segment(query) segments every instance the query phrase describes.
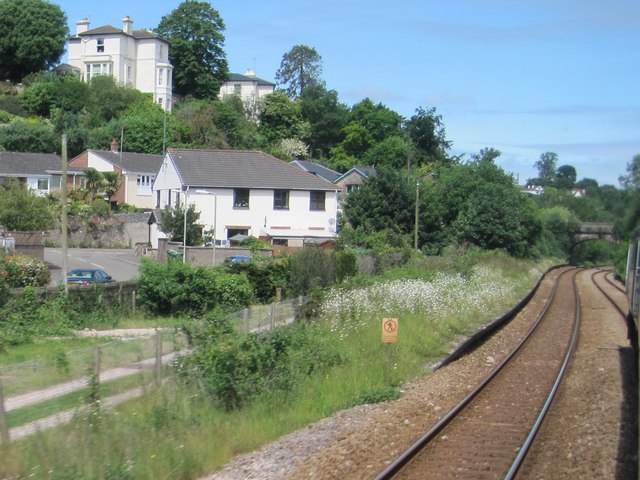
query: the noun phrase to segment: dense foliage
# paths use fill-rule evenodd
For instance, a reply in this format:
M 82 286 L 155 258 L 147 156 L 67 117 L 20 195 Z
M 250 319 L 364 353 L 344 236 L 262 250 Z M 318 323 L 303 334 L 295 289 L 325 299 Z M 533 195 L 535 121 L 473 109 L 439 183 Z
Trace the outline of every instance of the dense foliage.
M 57 64 L 64 51 L 68 33 L 67 20 L 59 5 L 43 0 L 0 0 L 0 7 L 0 60 L 0 79 L 7 79 L 17 82 L 21 81 L 28 74 L 47 69 Z
M 190 95 L 196 98 L 216 98 L 221 85 L 228 78 L 228 66 L 225 53 L 223 49 L 225 25 L 218 11 L 213 8 L 210 3 L 193 0 L 185 0 L 168 15 L 163 16 L 155 32 L 170 43 L 170 61 L 174 68 L 174 75 L 173 84 L 175 93 L 182 96 Z
M 50 274 L 49 267 L 42 261 L 34 257 L 15 253 L 15 254 L 6 256 L 0 260 L 0 274 L 2 281 L 6 281 L 8 286 L 13 288 L 30 286 L 34 287 L 47 285 L 50 279 Z

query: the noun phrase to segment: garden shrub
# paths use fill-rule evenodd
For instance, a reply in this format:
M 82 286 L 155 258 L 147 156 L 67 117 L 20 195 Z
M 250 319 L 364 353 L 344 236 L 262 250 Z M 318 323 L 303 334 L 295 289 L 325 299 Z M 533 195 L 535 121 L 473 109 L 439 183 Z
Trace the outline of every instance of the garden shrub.
M 17 288 L 31 286 L 43 286 L 48 284 L 50 280 L 50 273 L 49 269 L 45 263 L 37 258 L 16 253 L 16 254 L 5 256 L 0 263 L 0 274 L 7 283 L 9 287 Z
M 139 301 L 147 313 L 154 315 L 180 315 L 199 316 L 214 308 L 219 308 L 239 310 L 250 304 L 253 295 L 250 283 L 244 274 L 233 274 L 221 269 L 214 269 L 207 267 L 195 267 L 179 262 L 169 262 L 165 265 L 149 259 L 143 259 L 138 285 Z
M 299 250 L 291 255 L 290 264 L 291 268 L 290 277 L 290 291 L 292 295 L 300 295 L 307 294 L 316 288 L 329 286 L 336 282 L 336 260 L 334 252 L 315 247 L 309 247 Z
M 279 257 L 275 259 L 259 259 L 249 262 L 243 262 L 233 263 L 228 266 L 229 273 L 244 273 L 251 284 L 255 299 L 258 303 L 269 303 L 275 300 L 276 293 L 276 289 L 280 288 L 285 298 L 288 293 L 287 289 L 289 284 L 289 257 Z

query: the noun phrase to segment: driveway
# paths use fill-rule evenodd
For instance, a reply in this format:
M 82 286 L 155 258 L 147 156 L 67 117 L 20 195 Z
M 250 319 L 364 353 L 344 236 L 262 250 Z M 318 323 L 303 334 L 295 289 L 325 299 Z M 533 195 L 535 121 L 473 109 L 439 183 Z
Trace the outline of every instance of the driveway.
M 70 248 L 67 252 L 67 262 L 68 270 L 79 268 L 100 268 L 104 270 L 117 281 L 125 281 L 130 280 L 138 276 L 138 272 L 141 261 L 141 257 L 136 256 L 132 249 L 90 249 Z M 50 286 L 58 286 L 62 280 L 63 256 L 62 248 L 45 248 L 44 256 L 44 260 L 49 267 L 51 272 L 51 277 Z

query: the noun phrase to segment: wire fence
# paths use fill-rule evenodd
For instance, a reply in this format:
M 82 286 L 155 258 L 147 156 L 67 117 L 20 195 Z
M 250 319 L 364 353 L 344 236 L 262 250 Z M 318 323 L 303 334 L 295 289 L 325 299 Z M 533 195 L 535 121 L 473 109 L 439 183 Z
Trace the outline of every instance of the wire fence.
M 104 398 L 103 405 L 114 404 L 143 394 L 148 387 L 161 385 L 164 366 L 172 362 L 177 356 L 189 353 L 187 338 L 176 329 L 158 329 L 141 336 L 122 338 L 85 348 L 68 351 L 52 349 L 45 358 L 16 364 L 0 366 L 0 443 L 9 442 L 71 419 L 97 398 Z M 240 333 L 261 332 L 293 322 L 307 297 L 298 298 L 266 305 L 257 305 L 231 314 L 229 318 Z

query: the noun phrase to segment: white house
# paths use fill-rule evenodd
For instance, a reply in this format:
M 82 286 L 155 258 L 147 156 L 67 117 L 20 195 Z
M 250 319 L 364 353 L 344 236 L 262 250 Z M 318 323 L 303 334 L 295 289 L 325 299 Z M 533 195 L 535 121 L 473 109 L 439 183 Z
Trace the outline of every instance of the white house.
M 229 239 L 239 234 L 256 237 L 273 245 L 303 246 L 306 240 L 318 241 L 335 238 L 338 189 L 335 185 L 263 152 L 255 151 L 169 149 L 153 184 L 157 208 L 181 205 L 194 205 L 207 232 L 214 230 L 217 245 L 227 245 Z
M 4 184 L 10 178 L 14 178 L 42 197 L 62 187 L 62 161 L 59 155 L 55 154 L 41 153 L 11 152 L 0 152 L 0 185 Z M 67 185 L 70 187 L 82 185 L 83 170 L 68 167 L 67 172 Z
M 80 70 L 83 80 L 88 81 L 96 75 L 112 75 L 121 84 L 152 94 L 154 99 L 163 109 L 172 110 L 172 66 L 169 62 L 169 43 L 148 30 L 132 30 L 133 20 L 128 16 L 123 19 L 123 28 L 119 29 L 108 25 L 90 29 L 90 22 L 86 18 L 77 22 L 77 33 L 68 39 L 68 63 Z
M 88 149 L 69 161 L 69 166 L 76 169 L 94 168 L 100 172 L 115 172 L 121 175 L 121 187 L 111 199 L 113 201 L 124 203 L 143 209 L 154 209 L 155 201 L 152 191 L 152 184 L 163 160 L 163 156 L 159 155 L 127 152 L 120 151 L 118 143 L 113 139 L 110 151 Z
M 222 99 L 232 96 L 238 96 L 243 102 L 246 111 L 255 116 L 258 112 L 259 101 L 266 95 L 272 93 L 275 89 L 276 84 L 257 77 L 254 70 L 248 69 L 244 75 L 240 74 L 232 73 L 229 80 L 221 85 L 219 96 Z

